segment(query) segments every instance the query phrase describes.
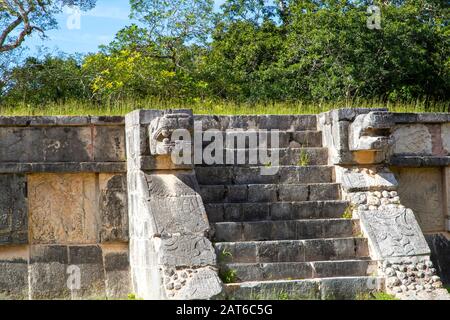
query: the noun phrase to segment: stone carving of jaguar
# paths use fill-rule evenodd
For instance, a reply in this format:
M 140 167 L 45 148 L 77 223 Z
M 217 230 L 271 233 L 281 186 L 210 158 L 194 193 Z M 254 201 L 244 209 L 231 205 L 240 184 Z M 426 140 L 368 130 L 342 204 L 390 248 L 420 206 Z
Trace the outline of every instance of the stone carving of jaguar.
M 193 127 L 193 116 L 188 113 L 167 113 L 160 117 L 158 117 L 152 120 L 149 126 L 150 153 L 153 155 L 169 155 L 175 148 L 177 141 L 172 141 L 171 137 L 173 132 L 178 129 L 184 129 L 192 133 Z

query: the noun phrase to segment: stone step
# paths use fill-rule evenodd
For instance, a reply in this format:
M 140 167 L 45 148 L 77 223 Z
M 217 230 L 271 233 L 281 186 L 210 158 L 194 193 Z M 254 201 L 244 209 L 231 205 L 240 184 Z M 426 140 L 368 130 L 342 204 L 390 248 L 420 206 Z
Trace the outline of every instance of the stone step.
M 340 185 L 336 183 L 319 183 L 315 184 L 291 184 L 287 185 L 267 184 L 254 184 L 232 185 L 200 185 L 200 193 L 204 203 L 219 203 L 266 202 L 289 201 L 309 201 L 332 200 L 336 200 L 340 198 Z
M 241 222 L 250 221 L 273 220 L 271 221 L 284 220 L 315 219 L 336 218 L 342 218 L 348 207 L 348 201 L 333 200 L 328 201 L 316 201 L 294 202 L 276 202 L 254 203 L 213 203 L 205 204 L 205 208 L 210 223 L 223 222 Z
M 210 166 L 204 167 L 200 166 L 195 168 L 197 178 L 199 185 L 232 185 L 236 184 L 240 185 L 251 184 L 300 184 L 323 183 L 329 183 L 333 182 L 333 178 L 334 166 L 282 166 L 269 168 L 273 174 L 262 175 L 268 168 L 261 166 L 248 167 L 244 166 Z
M 257 263 L 280 262 L 297 262 L 320 261 L 329 261 L 364 258 L 369 256 L 368 242 L 366 238 L 354 237 L 346 238 L 317 239 L 301 240 L 258 241 L 238 242 L 216 242 L 214 245 L 219 263 Z
M 208 115 L 194 115 L 194 121 L 201 121 L 203 131 L 213 129 L 215 129 L 223 131 L 229 129 L 242 129 L 247 130 L 254 129 L 267 130 L 294 131 L 317 130 L 317 115 L 236 115 L 230 116 L 222 115 L 224 116 Z
M 226 139 L 235 139 L 234 144 L 238 140 L 237 137 L 245 137 L 245 148 L 250 147 L 250 138 L 258 143 L 260 147 L 263 143 L 268 147 L 285 148 L 322 147 L 322 133 L 318 131 L 293 131 L 295 132 L 281 131 L 278 132 L 278 141 L 276 144 L 271 142 L 271 134 L 253 130 L 243 131 L 239 133 L 232 131 L 231 132 L 215 130 L 210 130 L 208 133 L 202 132 L 202 138 L 204 147 L 208 146 L 213 141 L 215 141 L 216 137 L 223 140 L 225 145 L 225 141 L 232 141 Z M 238 141 L 243 141 L 243 139 Z
M 330 238 L 349 237 L 359 232 L 357 220 L 345 219 L 311 219 L 309 220 L 293 220 L 271 221 L 243 222 L 221 222 L 212 224 L 214 241 L 221 242 L 250 241 L 279 240 L 311 239 L 324 238 Z
M 354 300 L 364 295 L 379 291 L 384 291 L 385 287 L 384 277 L 365 276 L 359 277 L 344 277 L 322 278 L 299 280 L 288 280 L 260 281 L 224 284 L 226 294 L 228 299 L 245 300 L 344 300 Z
M 278 159 L 278 165 L 284 166 L 288 165 L 326 165 L 328 162 L 328 148 L 278 148 L 276 149 L 269 149 L 261 151 L 259 149 L 231 149 L 231 153 L 229 149 L 223 149 L 220 159 L 221 165 L 230 166 L 251 166 L 260 165 L 264 166 L 266 164 L 261 159 L 260 154 L 262 153 L 265 160 L 266 155 L 274 159 Z M 203 158 L 203 163 L 197 166 L 215 165 L 215 163 L 209 163 Z M 215 158 L 207 161 L 219 161 Z
M 358 260 L 345 260 L 327 261 L 305 262 L 286 262 L 264 263 L 237 263 L 221 264 L 220 269 L 221 275 L 233 275 L 233 282 L 259 281 L 276 280 L 285 280 L 336 277 L 359 276 L 365 276 L 370 275 L 376 270 L 376 262 L 366 259 Z

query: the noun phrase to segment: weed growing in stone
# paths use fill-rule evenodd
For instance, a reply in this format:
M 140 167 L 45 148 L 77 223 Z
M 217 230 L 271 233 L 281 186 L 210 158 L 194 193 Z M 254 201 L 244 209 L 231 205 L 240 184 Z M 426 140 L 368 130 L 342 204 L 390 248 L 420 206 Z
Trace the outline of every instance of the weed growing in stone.
M 279 292 L 278 295 L 278 300 L 289 300 L 289 294 L 283 290 Z
M 310 161 L 310 159 L 308 154 L 303 148 L 300 153 L 300 157 L 298 162 L 298 166 L 304 167 L 305 166 L 309 165 Z
M 353 215 L 353 206 L 349 205 L 344 212 L 342 216 L 343 219 L 352 219 Z
M 224 262 L 232 258 L 233 257 L 232 253 L 225 248 L 225 249 L 222 250 L 219 255 L 219 262 Z
M 127 295 L 127 300 L 144 300 L 142 299 L 137 297 L 136 294 L 132 293 L 131 293 Z
M 231 283 L 235 282 L 237 278 L 237 274 L 236 270 L 230 269 L 229 269 L 225 271 L 221 271 L 219 274 L 220 277 L 224 284 L 225 283 Z
M 374 292 L 372 293 L 361 293 L 357 294 L 356 299 L 357 300 L 400 300 L 394 297 L 396 296 L 394 296 L 384 292 Z

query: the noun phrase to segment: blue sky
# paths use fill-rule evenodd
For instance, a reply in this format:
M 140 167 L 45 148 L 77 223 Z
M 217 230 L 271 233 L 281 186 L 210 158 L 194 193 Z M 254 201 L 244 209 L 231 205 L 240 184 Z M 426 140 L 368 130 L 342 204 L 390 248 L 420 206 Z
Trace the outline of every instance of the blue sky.
M 47 32 L 47 39 L 42 39 L 36 35 L 26 40 L 25 44 L 29 50 L 30 54 L 36 53 L 39 47 L 46 47 L 53 51 L 61 51 L 67 53 L 85 53 L 97 51 L 99 45 L 108 43 L 113 39 L 116 32 L 125 26 L 134 22 L 128 18 L 130 10 L 129 0 L 97 0 L 97 5 L 93 10 L 81 13 L 80 28 L 69 28 L 71 12 L 66 10 L 61 14 L 57 18 L 59 25 L 58 29 Z M 216 6 L 223 2 L 223 0 L 216 0 Z

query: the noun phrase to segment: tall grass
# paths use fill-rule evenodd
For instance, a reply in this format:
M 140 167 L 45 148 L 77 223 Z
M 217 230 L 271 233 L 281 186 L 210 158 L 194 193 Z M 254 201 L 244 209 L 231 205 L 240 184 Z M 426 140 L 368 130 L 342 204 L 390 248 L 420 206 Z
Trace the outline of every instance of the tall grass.
M 23 115 L 124 115 L 129 112 L 138 109 L 164 109 L 171 108 L 175 109 L 182 108 L 193 109 L 195 114 L 233 115 L 254 114 L 315 114 L 338 108 L 386 108 L 393 112 L 450 112 L 450 101 L 438 102 L 427 102 L 423 100 L 419 100 L 408 102 L 384 102 L 380 100 L 355 99 L 351 101 L 322 101 L 312 102 L 306 101 L 284 102 L 254 103 L 240 103 L 223 100 L 224 101 L 192 101 L 162 100 L 154 98 L 139 100 L 127 99 L 104 104 L 100 104 L 84 101 L 70 101 L 63 103 L 49 103 L 41 105 L 32 105 L 21 103 L 16 105 L 0 106 L 0 115 L 18 116 Z

